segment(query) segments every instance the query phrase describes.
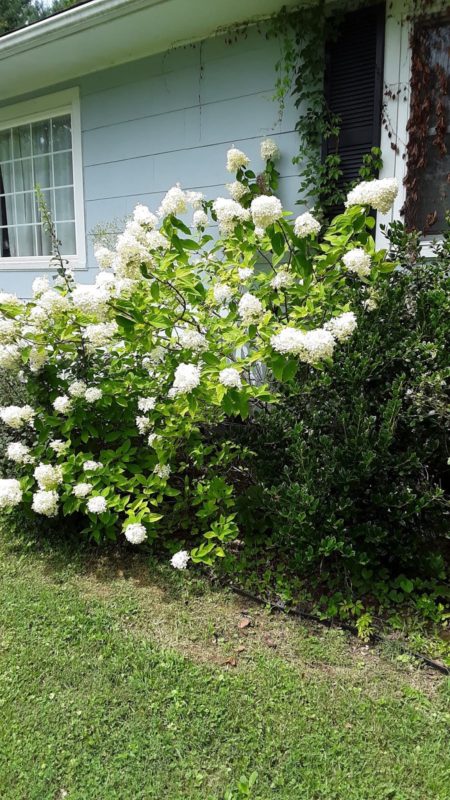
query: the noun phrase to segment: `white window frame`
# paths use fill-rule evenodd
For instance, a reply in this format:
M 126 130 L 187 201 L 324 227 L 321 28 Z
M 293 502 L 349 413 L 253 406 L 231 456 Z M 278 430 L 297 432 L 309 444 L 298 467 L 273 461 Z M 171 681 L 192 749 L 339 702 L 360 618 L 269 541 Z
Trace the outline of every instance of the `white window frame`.
M 376 242 L 379 248 L 389 247 L 389 242 L 380 229 L 381 224 L 387 225 L 402 218 L 401 211 L 406 198 L 406 189 L 404 182 L 407 172 L 407 144 L 408 138 L 407 125 L 410 113 L 411 95 L 410 84 L 412 64 L 410 42 L 411 26 L 413 22 L 407 19 L 402 0 L 394 0 L 393 7 L 388 10 L 386 17 L 385 40 L 384 84 L 389 96 L 384 95 L 384 118 L 387 122 L 388 128 L 383 123 L 381 133 L 381 148 L 383 165 L 379 178 L 397 177 L 399 187 L 399 191 L 392 209 L 388 214 L 377 213 Z M 433 256 L 433 243 L 443 240 L 441 235 L 423 237 L 421 244 L 422 255 Z M 434 6 L 430 6 L 426 13 L 432 16 Z
M 76 254 L 64 256 L 67 260 L 71 269 L 86 269 L 86 246 L 84 216 L 82 154 L 81 133 L 81 122 L 79 92 L 77 86 L 67 90 L 42 96 L 26 101 L 0 108 L 0 130 L 6 129 L 64 114 L 71 114 L 72 154 L 74 197 Z M 0 257 L 0 271 L 36 270 L 55 269 L 50 263 L 51 255 L 37 256 Z

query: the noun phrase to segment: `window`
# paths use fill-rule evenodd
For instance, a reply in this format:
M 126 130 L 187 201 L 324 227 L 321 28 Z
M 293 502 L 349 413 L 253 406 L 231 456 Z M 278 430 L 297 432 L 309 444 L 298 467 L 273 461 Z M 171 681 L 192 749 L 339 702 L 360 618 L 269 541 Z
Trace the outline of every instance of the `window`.
M 77 92 L 70 91 L 60 93 L 5 109 L 0 109 L 0 265 L 2 269 L 46 267 L 51 253 L 51 241 L 41 222 L 35 188 L 39 186 L 54 223 L 63 255 L 67 257 L 72 266 L 84 266 L 84 246 L 80 128 Z
M 432 235 L 442 233 L 445 228 L 445 215 L 450 207 L 450 17 L 432 19 L 414 30 L 412 53 L 411 110 L 408 126 L 408 162 L 407 166 L 405 214 L 408 226 Z

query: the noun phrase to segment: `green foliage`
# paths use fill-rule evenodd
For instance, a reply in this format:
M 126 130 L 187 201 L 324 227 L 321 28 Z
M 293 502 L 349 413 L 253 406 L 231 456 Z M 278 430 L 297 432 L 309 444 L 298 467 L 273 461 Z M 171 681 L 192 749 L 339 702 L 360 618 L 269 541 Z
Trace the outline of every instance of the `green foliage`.
M 295 385 L 282 388 L 283 400 L 256 419 L 243 438 L 255 453 L 251 466 L 254 484 L 239 503 L 251 552 L 260 552 L 263 563 L 275 558 L 284 564 L 284 579 L 309 576 L 317 586 L 319 599 L 329 617 L 340 611 L 349 590 L 385 606 L 412 600 L 429 619 L 442 618 L 450 594 L 444 583 L 450 512 L 450 480 L 448 427 L 449 409 L 450 286 L 448 238 L 439 249 L 439 255 L 431 261 L 422 258 L 397 222 L 390 233 L 398 257 L 402 258 L 402 266 L 373 294 L 356 287 L 352 307 L 359 307 L 357 332 L 325 371 L 298 369 Z M 364 607 L 344 613 L 347 618 L 361 614 Z
M 39 3 L 28 0 L 0 0 L 0 35 L 3 35 L 40 19 L 43 13 L 43 6 Z
M 351 206 L 319 235 L 320 224 L 308 215 L 306 231 L 291 222 L 272 192 L 279 181 L 273 158 L 279 153 L 274 142 L 265 140 L 265 170 L 259 175 L 249 168 L 247 156 L 233 148 L 228 153 L 228 169 L 235 172 L 242 203 L 220 198 L 214 203 L 172 187 L 164 200 L 158 217 L 139 205 L 113 251 L 101 247 L 98 262 L 106 268 L 91 286 L 77 285 L 60 256 L 53 223 L 41 199 L 41 214 L 53 240 L 58 277 L 53 289 L 44 278 L 36 280 L 33 299 L 26 304 L 6 294 L 0 298 L 3 343 L 0 350 L 2 368 L 23 376 L 30 397 L 26 420 L 19 419 L 22 409 L 2 409 L 2 421 L 32 438 L 32 450 L 19 458 L 21 479 L 11 503 L 17 503 L 21 491 L 25 507 L 50 518 L 58 514 L 85 520 L 82 533 L 97 542 L 116 539 L 121 533 L 154 542 L 161 539 L 172 551 L 186 543 L 193 561 L 208 564 L 225 557 L 226 547 L 238 534 L 233 493 L 234 476 L 245 482 L 238 451 L 226 439 L 219 441 L 214 431 L 231 421 L 247 419 L 276 400 L 272 377 L 286 384 L 292 381 L 304 360 L 320 371 L 343 339 L 325 326 L 336 324 L 347 311 L 352 286 L 360 281 L 343 260 L 350 249 L 370 262 L 361 280 L 369 287 L 395 266 L 374 246 L 372 218 L 367 207 Z M 199 207 L 202 224 L 190 227 L 181 217 L 190 202 Z M 217 239 L 204 231 L 211 219 L 220 226 Z M 11 487 L 4 483 L 1 488 L 11 496 Z
M 55 0 L 50 4 L 41 2 L 41 0 L 0 0 L 0 35 L 6 34 L 17 29 L 38 21 L 58 12 L 65 10 L 77 4 L 77 0 Z

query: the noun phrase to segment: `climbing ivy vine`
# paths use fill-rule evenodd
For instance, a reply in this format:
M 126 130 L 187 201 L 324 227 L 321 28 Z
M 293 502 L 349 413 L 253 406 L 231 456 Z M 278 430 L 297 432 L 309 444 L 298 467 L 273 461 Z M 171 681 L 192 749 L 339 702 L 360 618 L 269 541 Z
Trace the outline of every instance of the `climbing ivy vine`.
M 299 136 L 299 150 L 293 160 L 299 167 L 300 179 L 299 190 L 302 200 L 313 201 L 316 210 L 327 216 L 332 208 L 341 204 L 348 188 L 342 181 L 343 174 L 339 149 L 340 119 L 328 106 L 324 84 L 325 66 L 325 43 L 337 39 L 342 21 L 347 13 L 373 3 L 349 0 L 333 5 L 321 0 L 309 8 L 284 9 L 270 20 L 269 35 L 281 40 L 282 52 L 276 67 L 277 74 L 275 98 L 282 114 L 288 96 L 292 96 L 299 113 L 295 128 Z M 436 47 L 436 30 L 425 24 L 430 17 L 442 14 L 448 5 L 446 0 L 404 0 L 403 17 L 409 23 L 411 32 L 410 43 L 413 55 L 411 83 L 412 100 L 408 125 L 407 172 L 405 183 L 407 190 L 407 199 L 403 210 L 410 229 L 416 226 L 415 214 L 420 176 L 427 164 L 427 144 L 432 119 L 435 125 L 433 144 L 442 158 L 447 153 L 445 139 L 448 128 L 448 110 L 445 100 L 449 90 L 450 76 L 441 65 L 435 66 L 433 76 L 427 58 L 432 35 Z M 380 148 L 373 148 L 363 158 L 359 178 L 366 180 L 376 177 L 382 165 L 382 154 Z M 384 125 L 392 128 L 384 106 L 382 116 Z M 432 226 L 435 215 L 431 209 L 426 222 Z M 389 88 L 385 86 L 385 100 L 389 94 Z M 332 147 L 323 147 L 327 143 L 332 143 Z

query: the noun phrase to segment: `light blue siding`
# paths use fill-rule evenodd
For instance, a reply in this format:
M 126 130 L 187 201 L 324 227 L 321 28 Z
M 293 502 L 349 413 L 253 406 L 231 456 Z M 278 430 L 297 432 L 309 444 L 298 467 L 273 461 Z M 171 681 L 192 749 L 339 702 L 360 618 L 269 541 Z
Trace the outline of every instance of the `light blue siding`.
M 225 151 L 234 144 L 248 154 L 256 171 L 262 168 L 259 152 L 260 138 L 269 135 L 277 140 L 282 151 L 280 195 L 285 205 L 292 209 L 297 198 L 298 180 L 292 158 L 299 145 L 294 129 L 297 112 L 289 98 L 281 120 L 277 104 L 273 99 L 276 78 L 275 64 L 279 57 L 279 43 L 265 38 L 264 31 L 253 30 L 230 45 L 221 37 L 83 77 L 79 81 L 81 108 L 85 218 L 88 259 L 87 269 L 78 273 L 78 280 L 91 281 L 96 268 L 92 252 L 92 228 L 127 216 L 137 202 L 144 202 L 155 210 L 167 188 L 179 181 L 184 188 L 203 190 L 209 198 L 225 193 L 224 184 L 231 179 L 225 168 Z M 29 297 L 31 282 L 37 273 L 29 271 L 2 271 L 0 287 Z

